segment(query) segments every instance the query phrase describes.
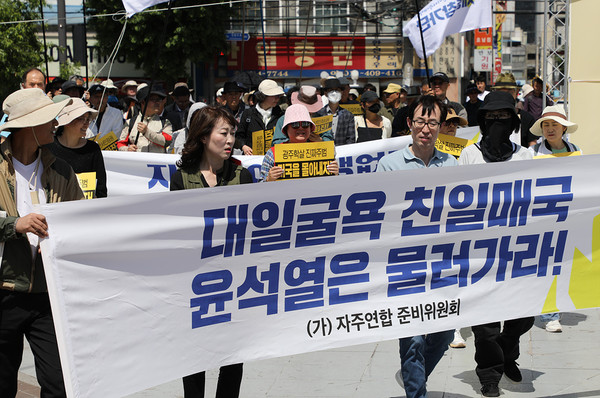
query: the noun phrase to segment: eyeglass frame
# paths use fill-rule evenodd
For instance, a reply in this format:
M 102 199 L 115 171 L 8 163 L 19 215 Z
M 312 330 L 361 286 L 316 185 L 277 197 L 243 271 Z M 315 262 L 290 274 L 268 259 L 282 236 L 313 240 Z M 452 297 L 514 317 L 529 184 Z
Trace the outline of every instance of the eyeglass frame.
M 487 111 L 484 117 L 485 120 L 507 120 L 512 118 L 513 116 L 511 112 L 507 110 L 502 109 L 498 111 L 500 111 L 507 112 L 504 114 L 491 114 L 491 112 L 499 112 L 497 111 L 492 111 L 494 110 Z M 507 116 L 505 117 L 499 117 L 501 116 Z
M 310 127 L 312 123 L 308 121 L 295 121 L 297 122 L 292 122 L 287 125 L 295 129 L 297 129 L 301 127 L 304 128 L 310 128 Z
M 410 120 L 415 127 L 420 128 L 424 128 L 426 124 L 428 126 L 430 130 L 439 129 L 442 124 L 441 122 L 435 121 L 414 120 Z M 432 127 L 432 123 L 434 124 Z

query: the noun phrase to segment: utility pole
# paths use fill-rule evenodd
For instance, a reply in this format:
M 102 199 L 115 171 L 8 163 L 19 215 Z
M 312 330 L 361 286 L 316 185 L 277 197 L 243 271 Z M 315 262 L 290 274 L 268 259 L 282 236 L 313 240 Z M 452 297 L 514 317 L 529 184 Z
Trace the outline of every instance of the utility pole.
M 61 67 L 66 64 L 67 58 L 67 36 L 66 17 L 65 0 L 57 0 L 58 16 L 58 26 L 59 54 L 59 63 Z

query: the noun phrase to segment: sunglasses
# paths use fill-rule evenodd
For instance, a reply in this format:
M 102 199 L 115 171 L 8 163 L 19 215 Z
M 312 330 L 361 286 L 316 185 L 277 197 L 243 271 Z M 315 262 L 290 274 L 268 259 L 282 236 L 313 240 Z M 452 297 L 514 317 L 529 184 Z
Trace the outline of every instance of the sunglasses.
M 292 128 L 296 129 L 301 127 L 304 128 L 308 128 L 311 126 L 311 122 L 305 121 L 301 121 L 303 122 L 293 122 L 289 124 Z

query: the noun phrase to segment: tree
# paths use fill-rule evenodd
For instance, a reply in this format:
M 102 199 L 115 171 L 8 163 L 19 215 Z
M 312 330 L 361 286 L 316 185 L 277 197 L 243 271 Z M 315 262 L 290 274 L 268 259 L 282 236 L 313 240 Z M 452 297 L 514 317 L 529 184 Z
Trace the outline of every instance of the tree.
M 36 34 L 39 24 L 22 22 L 13 24 L 4 24 L 0 25 L 0 80 L 0 101 L 4 101 L 7 96 L 18 89 L 22 74 L 28 69 L 41 66 L 43 59 L 43 51 L 41 43 L 37 39 Z M 22 0 L 18 1 L 2 1 L 0 3 L 0 22 L 35 20 L 39 18 L 37 10 L 39 6 L 39 1 Z
M 225 31 L 229 23 L 230 9 L 229 4 L 225 2 L 222 6 L 201 7 L 178 10 L 173 10 L 166 30 L 165 43 L 161 51 L 157 73 L 153 71 L 167 11 L 138 13 L 129 19 L 126 31 L 118 53 L 125 54 L 128 61 L 143 69 L 148 77 L 173 82 L 180 78 L 187 77 L 187 60 L 196 63 L 213 62 L 217 53 L 226 49 Z M 102 53 L 107 56 L 111 53 L 120 34 L 124 20 L 115 20 L 109 17 L 89 18 L 89 25 L 96 33 L 96 38 Z M 124 8 L 120 0 L 85 0 L 89 15 L 113 13 Z M 172 3 L 173 7 L 196 5 L 209 2 L 193 0 L 177 0 Z M 167 4 L 163 3 L 157 7 L 166 8 Z

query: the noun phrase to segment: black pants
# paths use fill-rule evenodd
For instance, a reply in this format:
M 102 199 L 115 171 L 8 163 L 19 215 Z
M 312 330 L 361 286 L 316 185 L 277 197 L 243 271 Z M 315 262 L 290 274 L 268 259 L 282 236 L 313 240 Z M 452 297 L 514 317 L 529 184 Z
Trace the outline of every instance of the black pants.
M 520 336 L 530 330 L 534 322 L 534 317 L 529 317 L 505 321 L 502 332 L 500 322 L 495 322 L 477 326 L 473 326 L 472 329 L 475 339 L 475 360 L 477 364 L 476 372 L 482 385 L 490 383 L 498 383 L 504 372 L 504 364 L 516 360 L 519 356 L 519 340 Z
M 47 293 L 32 294 L 12 292 L 0 289 L 0 397 L 15 397 L 17 393 L 17 387 L 18 371 L 22 360 L 23 348 L 23 335 L 27 338 L 34 356 L 37 379 L 41 387 L 41 398 L 61 398 L 66 396 L 49 299 Z
M 221 367 L 219 373 L 216 395 L 216 398 L 237 398 L 239 394 L 243 370 L 243 364 L 240 363 Z M 183 378 L 184 394 L 184 398 L 204 398 L 205 382 L 205 372 L 200 372 Z

